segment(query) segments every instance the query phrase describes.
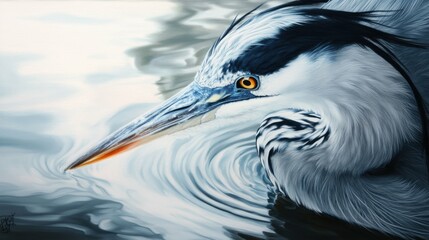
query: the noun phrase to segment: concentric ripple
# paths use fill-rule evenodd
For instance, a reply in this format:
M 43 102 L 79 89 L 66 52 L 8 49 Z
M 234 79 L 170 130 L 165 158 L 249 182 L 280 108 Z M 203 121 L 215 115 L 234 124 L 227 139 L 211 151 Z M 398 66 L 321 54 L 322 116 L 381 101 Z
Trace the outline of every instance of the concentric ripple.
M 269 231 L 268 226 L 270 222 L 267 206 L 268 192 L 271 190 L 260 161 L 257 156 L 254 137 L 255 133 L 251 128 L 244 131 L 231 128 L 220 129 L 200 126 L 158 140 L 143 146 L 131 152 L 97 165 L 92 166 L 72 174 L 78 179 L 82 178 L 93 183 L 87 185 L 88 191 L 94 191 L 94 185 L 101 187 L 106 198 L 124 203 L 124 208 L 130 215 L 140 217 L 142 225 L 148 226 L 164 236 L 169 236 L 174 231 L 168 227 L 172 220 L 176 226 L 174 234 L 180 234 L 184 237 L 189 238 L 195 237 L 196 229 L 204 229 L 199 233 L 207 237 L 218 238 L 220 233 L 227 229 L 244 232 L 257 236 Z

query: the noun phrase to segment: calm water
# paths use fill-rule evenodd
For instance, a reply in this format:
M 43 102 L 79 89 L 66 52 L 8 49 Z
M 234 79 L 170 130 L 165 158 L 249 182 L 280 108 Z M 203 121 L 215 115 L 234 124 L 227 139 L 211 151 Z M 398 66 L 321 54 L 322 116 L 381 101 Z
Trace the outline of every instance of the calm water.
M 171 95 L 191 81 L 209 46 L 237 14 L 242 14 L 256 6 L 256 2 L 237 1 L 218 1 L 215 5 L 209 1 L 166 1 L 118 2 L 0 2 L 0 215 L 14 214 L 14 224 L 8 233 L 0 233 L 0 239 L 56 238 L 67 239 L 103 238 L 108 239 L 244 239 L 267 238 L 310 239 L 380 239 L 380 234 L 363 230 L 326 216 L 318 215 L 297 206 L 285 198 L 277 196 L 268 181 L 256 155 L 253 135 L 239 133 L 233 138 L 214 144 L 206 137 L 221 138 L 222 130 L 215 136 L 208 136 L 201 132 L 189 131 L 168 136 L 101 163 L 65 173 L 63 169 L 91 146 L 110 133 Z

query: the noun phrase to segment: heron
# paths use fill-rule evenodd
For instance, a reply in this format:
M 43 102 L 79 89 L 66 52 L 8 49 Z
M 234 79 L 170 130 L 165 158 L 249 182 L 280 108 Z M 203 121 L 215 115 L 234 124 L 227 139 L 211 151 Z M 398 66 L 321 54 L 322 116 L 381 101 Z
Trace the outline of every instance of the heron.
M 211 127 L 212 131 L 227 126 L 239 131 L 253 131 L 257 153 L 269 179 L 279 192 L 298 204 L 316 212 L 327 214 L 363 227 L 406 238 L 429 238 L 429 190 L 427 165 L 428 139 L 426 107 L 429 70 L 429 52 L 425 49 L 429 38 L 429 3 L 425 1 L 366 1 L 315 0 L 289 2 L 262 10 L 258 7 L 234 20 L 208 51 L 193 82 L 159 106 L 114 132 L 69 166 L 67 170 L 74 169 L 98 162 L 158 138 L 184 130 Z

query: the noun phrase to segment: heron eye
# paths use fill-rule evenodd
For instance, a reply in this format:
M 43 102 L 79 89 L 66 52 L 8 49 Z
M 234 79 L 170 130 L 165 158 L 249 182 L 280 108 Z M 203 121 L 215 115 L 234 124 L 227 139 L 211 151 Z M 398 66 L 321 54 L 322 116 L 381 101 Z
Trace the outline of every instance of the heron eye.
M 258 87 L 259 83 L 257 79 L 257 77 L 253 76 L 245 76 L 247 77 L 242 77 L 238 79 L 236 84 L 237 88 L 241 88 L 245 89 L 250 90 L 256 89 Z

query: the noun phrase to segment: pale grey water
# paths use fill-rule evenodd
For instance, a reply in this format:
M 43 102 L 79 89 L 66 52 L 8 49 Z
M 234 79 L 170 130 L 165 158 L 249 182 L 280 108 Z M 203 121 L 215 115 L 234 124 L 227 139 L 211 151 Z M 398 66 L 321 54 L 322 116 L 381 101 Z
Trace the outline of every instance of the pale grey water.
M 0 233 L 0 239 L 225 239 L 283 238 L 296 239 L 378 239 L 382 236 L 303 209 L 284 198 L 276 196 L 256 156 L 251 136 L 237 133 L 235 137 L 214 146 L 205 139 L 207 135 L 190 132 L 169 136 L 99 164 L 65 173 L 64 168 L 94 143 L 171 95 L 191 81 L 210 45 L 237 14 L 243 14 L 257 5 L 257 1 L 146 1 L 142 2 L 0 2 L 0 215 L 14 214 L 15 224 L 8 233 Z

